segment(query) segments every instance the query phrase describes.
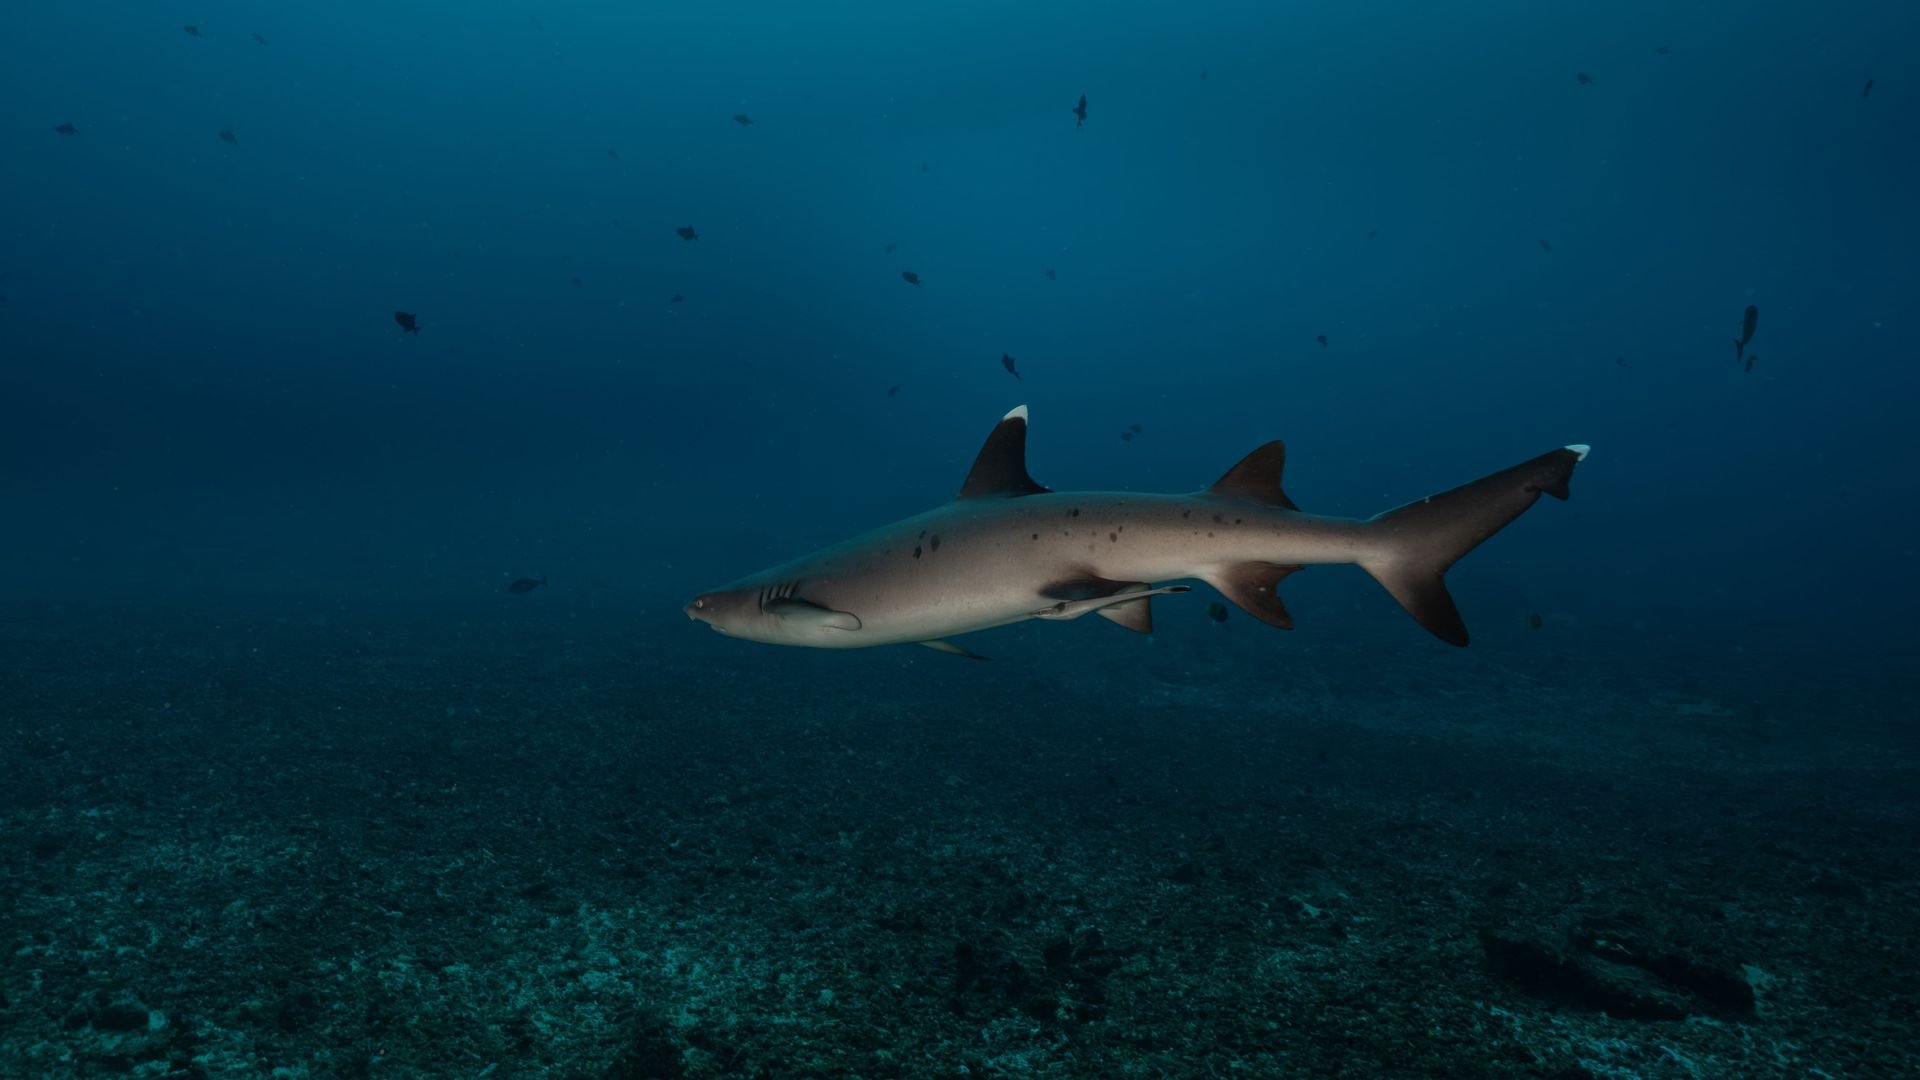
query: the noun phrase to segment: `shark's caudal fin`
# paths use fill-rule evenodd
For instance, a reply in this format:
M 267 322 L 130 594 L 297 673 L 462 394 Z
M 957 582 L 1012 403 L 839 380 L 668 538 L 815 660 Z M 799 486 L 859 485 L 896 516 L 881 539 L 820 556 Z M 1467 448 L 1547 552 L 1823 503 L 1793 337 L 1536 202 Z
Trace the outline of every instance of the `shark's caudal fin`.
M 1376 516 L 1367 523 L 1375 552 L 1359 562 L 1419 623 L 1442 640 L 1459 647 L 1468 644 L 1468 631 L 1446 587 L 1442 575 L 1460 558 L 1530 508 L 1542 493 L 1566 500 L 1573 467 L 1587 456 L 1590 447 L 1573 444 L 1464 485 Z

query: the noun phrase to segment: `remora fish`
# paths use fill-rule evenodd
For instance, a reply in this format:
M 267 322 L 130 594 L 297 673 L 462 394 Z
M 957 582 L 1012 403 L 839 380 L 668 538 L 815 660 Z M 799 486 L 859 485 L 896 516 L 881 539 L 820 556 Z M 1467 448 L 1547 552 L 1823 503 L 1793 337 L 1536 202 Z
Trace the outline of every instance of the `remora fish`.
M 1151 632 L 1150 596 L 1178 590 L 1152 586 L 1153 582 L 1200 578 L 1252 616 L 1282 629 L 1293 624 L 1275 589 L 1280 580 L 1306 565 L 1352 563 L 1368 571 L 1420 624 L 1449 644 L 1466 645 L 1468 632 L 1441 577 L 1454 562 L 1527 510 L 1543 492 L 1565 500 L 1573 467 L 1590 452 L 1585 445 L 1568 445 L 1468 484 L 1364 520 L 1302 513 L 1280 489 L 1285 445 L 1275 440 L 1252 452 L 1210 488 L 1188 494 L 1052 491 L 1032 480 L 1024 463 L 1029 411 L 1024 405 L 1009 412 L 990 434 L 954 502 L 700 595 L 683 608 L 688 616 L 730 636 L 774 644 L 840 649 L 913 642 L 971 657 L 944 637 L 1039 618 L 1067 619 L 1094 612 L 1132 630 Z

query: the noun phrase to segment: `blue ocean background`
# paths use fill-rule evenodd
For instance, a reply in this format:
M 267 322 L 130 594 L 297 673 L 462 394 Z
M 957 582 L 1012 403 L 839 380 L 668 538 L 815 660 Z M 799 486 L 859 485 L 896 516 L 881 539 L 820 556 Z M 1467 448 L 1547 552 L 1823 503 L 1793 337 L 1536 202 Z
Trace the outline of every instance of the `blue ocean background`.
M 1604 668 L 1710 693 L 1737 668 L 1774 725 L 1817 739 L 1823 712 L 1909 717 L 1919 571 L 1914 443 L 1920 240 L 1920 6 L 1597 3 L 876 3 L 233 3 L 0 5 L 0 547 L 17 729 L 80 690 L 84 672 L 28 694 L 46 655 L 26 640 L 103 641 L 118 628 L 270 624 L 335 627 L 392 651 L 518 641 L 521 654 L 593 655 L 569 676 L 645 705 L 672 685 L 769 732 L 855 697 L 937 686 L 947 733 L 990 722 L 1044 730 L 1063 683 L 1097 701 L 1168 702 L 1166 684 L 1230 702 L 1314 680 L 1405 684 L 1516 669 L 1569 692 Z M 1288 441 L 1287 491 L 1305 510 L 1364 517 L 1571 442 L 1593 445 L 1566 504 L 1545 500 L 1448 577 L 1476 642 L 1463 654 L 1431 639 L 1358 569 L 1320 568 L 1286 582 L 1293 633 L 1206 617 L 1207 594 L 1161 599 L 1150 639 L 1100 623 L 1028 624 L 966 639 L 995 662 L 972 665 L 912 648 L 812 653 L 725 640 L 681 615 L 694 593 L 951 498 L 993 422 L 1019 403 L 1032 408 L 1031 471 L 1054 489 L 1194 490 L 1268 438 Z M 1912 797 L 1889 794 L 1885 839 L 1911 863 Z M 1747 304 L 1760 311 L 1746 371 L 1733 346 Z M 1281 738 L 1288 717 L 1251 711 L 1238 722 Z M 506 583 L 530 575 L 552 587 L 515 596 Z M 1238 735 L 1208 737 L 1226 769 Z M 1804 675 L 1828 696 L 1787 698 Z

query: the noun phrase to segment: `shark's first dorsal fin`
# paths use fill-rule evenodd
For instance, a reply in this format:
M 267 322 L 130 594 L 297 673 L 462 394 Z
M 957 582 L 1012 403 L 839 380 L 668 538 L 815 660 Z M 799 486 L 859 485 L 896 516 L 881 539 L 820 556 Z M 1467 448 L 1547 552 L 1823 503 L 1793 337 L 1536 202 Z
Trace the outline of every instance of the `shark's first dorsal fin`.
M 1207 493 L 1253 500 L 1295 511 L 1299 509 L 1282 490 L 1281 479 L 1285 457 L 1285 447 L 1283 441 L 1275 440 L 1252 451 L 1208 489 Z
M 976 459 L 958 495 L 960 499 L 987 497 L 1011 497 L 1045 493 L 1051 490 L 1035 482 L 1027 472 L 1025 461 L 1028 409 L 1023 404 L 1006 414 L 993 430 Z

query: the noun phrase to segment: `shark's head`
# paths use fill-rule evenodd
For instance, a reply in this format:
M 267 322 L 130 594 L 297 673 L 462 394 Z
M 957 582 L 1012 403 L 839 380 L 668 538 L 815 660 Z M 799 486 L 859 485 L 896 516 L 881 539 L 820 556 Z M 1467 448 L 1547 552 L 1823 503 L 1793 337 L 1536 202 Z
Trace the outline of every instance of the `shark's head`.
M 842 647 L 852 644 L 841 636 L 862 629 L 862 620 L 850 612 L 836 611 L 803 596 L 798 581 L 773 584 L 738 584 L 701 594 L 683 608 L 687 616 L 727 635 L 766 643 Z

